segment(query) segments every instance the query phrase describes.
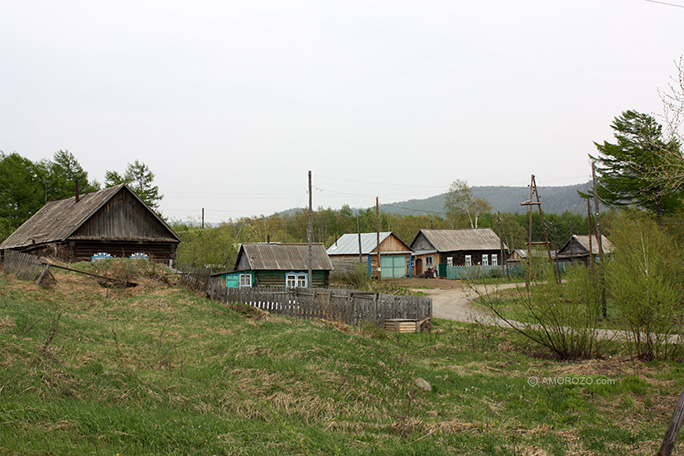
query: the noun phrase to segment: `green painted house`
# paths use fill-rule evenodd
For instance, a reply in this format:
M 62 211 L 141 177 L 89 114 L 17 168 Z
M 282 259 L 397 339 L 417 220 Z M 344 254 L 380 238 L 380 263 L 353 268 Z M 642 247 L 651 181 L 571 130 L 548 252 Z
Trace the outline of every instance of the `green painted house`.
M 312 278 L 309 278 L 308 269 L 309 248 L 307 244 L 253 243 L 241 245 L 233 271 L 222 272 L 213 275 L 220 277 L 228 288 L 249 287 L 307 287 L 324 288 L 329 286 L 329 276 L 333 266 L 322 244 L 312 244 Z

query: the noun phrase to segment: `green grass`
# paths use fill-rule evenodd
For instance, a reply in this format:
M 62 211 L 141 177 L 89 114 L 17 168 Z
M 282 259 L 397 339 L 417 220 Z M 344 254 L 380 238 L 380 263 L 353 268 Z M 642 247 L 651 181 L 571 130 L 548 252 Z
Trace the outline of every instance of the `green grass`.
M 104 455 L 185 454 L 287 455 L 292 454 L 434 454 L 654 454 L 667 425 L 681 381 L 684 365 L 673 363 L 644 364 L 618 358 L 570 364 L 555 361 L 523 339 L 502 330 L 437 320 L 432 333 L 388 334 L 372 326 L 352 328 L 320 321 L 296 321 L 251 311 L 243 306 L 224 306 L 163 283 L 153 273 L 139 280 L 140 286 L 128 289 L 103 288 L 90 278 L 58 272 L 56 289 L 46 290 L 0 275 L 0 454 L 100 454 Z M 591 385 L 574 384 L 529 386 L 528 377 L 594 378 Z M 419 389 L 414 381 L 422 377 L 432 386 L 431 392 Z M 613 385 L 596 385 L 596 379 L 615 380 Z

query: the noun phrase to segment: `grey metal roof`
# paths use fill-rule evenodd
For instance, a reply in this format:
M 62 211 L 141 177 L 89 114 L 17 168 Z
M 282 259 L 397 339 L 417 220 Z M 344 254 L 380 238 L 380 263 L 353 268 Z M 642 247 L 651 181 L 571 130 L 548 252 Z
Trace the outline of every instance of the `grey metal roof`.
M 489 228 L 477 228 L 475 229 L 443 230 L 421 230 L 416 237 L 416 240 L 421 233 L 437 251 L 442 252 L 469 250 L 499 250 L 501 247 L 500 238 Z
M 359 250 L 358 233 L 354 234 L 344 234 L 331 246 L 327 250 L 327 255 L 359 255 Z M 361 254 L 369 254 L 377 248 L 377 232 L 372 233 L 361 233 Z M 380 243 L 384 242 L 392 233 L 390 232 L 380 232 Z
M 308 269 L 308 244 L 286 244 L 270 243 L 268 244 L 242 244 L 240 248 L 236 262 L 235 270 L 248 270 L 246 268 L 238 269 L 243 256 L 245 257 L 249 266 L 249 270 L 271 270 L 300 271 Z M 325 250 L 323 244 L 312 244 L 312 270 L 332 270 L 333 266 Z
M 146 207 L 165 227 L 169 232 L 169 239 L 179 241 L 180 239 L 166 223 L 156 214 L 131 190 L 124 183 L 104 190 L 81 195 L 77 203 L 74 197 L 49 202 L 38 211 L 5 240 L 0 246 L 0 250 L 16 248 L 37 244 L 47 243 L 65 240 L 70 236 L 122 189 L 127 190 Z

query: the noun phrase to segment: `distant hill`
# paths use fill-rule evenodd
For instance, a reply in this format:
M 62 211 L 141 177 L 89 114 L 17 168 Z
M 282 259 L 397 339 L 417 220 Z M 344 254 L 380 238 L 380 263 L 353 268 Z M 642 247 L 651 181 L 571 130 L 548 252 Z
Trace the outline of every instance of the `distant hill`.
M 561 214 L 566 211 L 573 213 L 586 214 L 586 202 L 579 197 L 577 190 L 585 191 L 591 188 L 591 182 L 586 183 L 564 186 L 542 186 L 538 187 L 539 196 L 542 204 L 542 210 L 546 213 Z M 486 199 L 492 207 L 492 212 L 504 212 L 519 213 L 529 211 L 528 207 L 519 204 L 530 199 L 530 187 L 491 186 L 471 187 L 475 197 Z M 382 211 L 403 215 L 435 214 L 445 217 L 444 208 L 446 193 L 422 199 L 418 199 L 379 205 Z M 305 209 L 299 208 L 293 208 L 279 213 L 279 215 L 292 214 Z
M 586 213 L 586 202 L 581 199 L 576 191 L 580 190 L 585 191 L 590 188 L 590 183 L 565 186 L 555 186 L 537 187 L 543 211 L 547 213 L 561 214 L 565 211 L 582 214 Z M 485 186 L 487 187 L 472 187 L 473 195 L 488 201 L 492 207 L 492 212 L 505 212 L 518 213 L 527 211 L 528 207 L 519 204 L 530 199 L 530 187 Z M 444 205 L 446 193 L 423 199 L 419 199 L 381 205 L 381 210 L 402 215 L 433 213 L 444 216 Z

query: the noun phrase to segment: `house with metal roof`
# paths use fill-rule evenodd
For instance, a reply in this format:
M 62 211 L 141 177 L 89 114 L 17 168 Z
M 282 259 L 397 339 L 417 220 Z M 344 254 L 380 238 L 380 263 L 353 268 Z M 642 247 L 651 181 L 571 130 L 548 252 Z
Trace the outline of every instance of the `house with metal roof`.
M 309 261 L 309 244 L 253 243 L 240 245 L 234 270 L 213 274 L 223 280 L 228 288 L 247 287 L 304 287 L 325 288 L 329 286 L 329 276 L 334 267 L 327 254 L 323 244 L 312 244 L 312 278 L 308 275 Z
M 410 275 L 410 268 L 412 253 L 411 248 L 392 232 L 380 232 L 380 240 L 378 244 L 378 233 L 344 234 L 326 250 L 337 272 L 350 272 L 355 270 L 360 262 L 364 270 L 368 271 L 368 276 L 381 279 L 406 277 Z M 378 263 L 378 253 L 380 257 L 380 263 Z
M 171 228 L 124 183 L 103 190 L 49 202 L 23 224 L 0 245 L 0 251 L 14 250 L 41 256 L 48 256 L 65 262 L 90 261 L 94 257 L 124 257 L 143 258 L 175 266 L 177 245 L 182 241 Z
M 414 250 L 414 274 L 419 277 L 429 268 L 436 268 L 440 277 L 446 277 L 446 266 L 493 266 L 500 265 L 503 245 L 503 255 L 507 255 L 507 247 L 501 243 L 500 238 L 489 228 L 477 228 L 475 229 L 441 230 L 420 230 L 412 242 L 410 247 Z

